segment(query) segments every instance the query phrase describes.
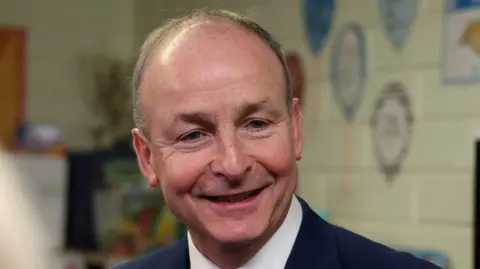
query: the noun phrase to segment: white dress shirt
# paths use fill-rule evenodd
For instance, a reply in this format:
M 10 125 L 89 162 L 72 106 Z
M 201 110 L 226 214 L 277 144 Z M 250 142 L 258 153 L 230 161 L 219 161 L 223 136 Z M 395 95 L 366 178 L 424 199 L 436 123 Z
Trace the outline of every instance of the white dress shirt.
M 285 266 L 297 236 L 302 220 L 303 214 L 301 206 L 296 196 L 293 196 L 291 204 L 285 220 L 277 231 L 255 256 L 245 264 L 238 268 L 240 269 L 283 269 Z M 190 269 L 220 269 L 219 267 L 205 257 L 196 247 L 193 243 L 189 232 L 188 234 L 188 241 L 190 264 Z

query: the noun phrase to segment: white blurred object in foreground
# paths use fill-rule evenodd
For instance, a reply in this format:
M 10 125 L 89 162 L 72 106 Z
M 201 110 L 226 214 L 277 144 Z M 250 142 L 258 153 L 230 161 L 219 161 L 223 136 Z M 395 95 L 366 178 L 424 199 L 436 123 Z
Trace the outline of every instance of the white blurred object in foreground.
M 0 152 L 0 268 L 5 269 L 50 269 L 53 261 L 54 255 L 51 248 L 48 243 L 47 233 L 40 218 L 40 214 L 32 200 L 26 188 L 23 172 L 17 170 L 8 153 Z

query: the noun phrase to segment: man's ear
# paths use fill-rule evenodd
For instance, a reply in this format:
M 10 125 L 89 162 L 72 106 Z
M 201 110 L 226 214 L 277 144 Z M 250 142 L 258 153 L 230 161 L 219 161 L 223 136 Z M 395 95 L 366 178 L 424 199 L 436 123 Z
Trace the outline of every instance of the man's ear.
M 303 135 L 302 126 L 302 114 L 300 104 L 298 98 L 294 98 L 292 104 L 292 123 L 295 147 L 295 153 L 296 159 L 297 161 L 301 160 L 302 156 L 304 139 Z
M 159 179 L 155 172 L 154 159 L 151 150 L 150 144 L 146 138 L 138 128 L 134 128 L 131 133 L 132 133 L 133 142 L 133 146 L 135 150 L 140 170 L 143 175 L 149 182 L 150 186 L 154 187 L 159 184 Z

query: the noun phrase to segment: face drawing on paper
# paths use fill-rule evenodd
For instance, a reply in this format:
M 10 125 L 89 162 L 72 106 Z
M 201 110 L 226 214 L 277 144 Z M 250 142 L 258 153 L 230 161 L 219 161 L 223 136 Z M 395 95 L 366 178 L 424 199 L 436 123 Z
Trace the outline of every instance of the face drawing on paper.
M 360 50 L 360 45 L 357 37 L 354 31 L 350 30 L 345 35 L 343 40 L 341 44 L 341 48 L 339 58 L 339 84 L 340 93 L 344 101 L 346 106 L 351 106 L 354 104 L 358 94 L 361 81 L 361 73 Z
M 409 127 L 408 119 L 405 114 L 405 108 L 401 105 L 397 99 L 390 99 L 385 101 L 384 105 L 378 110 L 378 120 L 377 131 L 375 135 L 377 140 L 379 153 L 384 161 L 386 165 L 393 165 L 398 161 L 397 158 L 401 156 L 405 145 L 406 139 L 409 135 L 408 131 Z

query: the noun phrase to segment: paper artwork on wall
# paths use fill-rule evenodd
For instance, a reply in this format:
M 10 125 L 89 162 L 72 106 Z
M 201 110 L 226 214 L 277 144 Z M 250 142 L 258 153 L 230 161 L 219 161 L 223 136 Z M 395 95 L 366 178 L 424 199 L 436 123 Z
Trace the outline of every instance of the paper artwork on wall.
M 480 82 L 480 1 L 476 0 L 447 0 L 446 3 L 447 4 L 445 17 L 444 30 L 444 57 L 443 61 L 444 69 L 444 82 L 447 84 L 471 84 Z
M 305 25 L 308 43 L 315 54 L 320 54 L 328 38 L 333 20 L 335 8 L 335 0 L 304 0 L 303 5 L 304 12 L 303 16 Z
M 400 172 L 403 163 L 409 151 L 412 133 L 414 118 L 412 111 L 412 102 L 403 84 L 399 82 L 389 82 L 377 98 L 371 119 L 371 125 L 373 144 L 373 153 L 379 164 L 381 170 L 389 181 L 393 180 L 396 175 Z
M 339 31 L 334 40 L 331 57 L 331 61 L 330 76 L 335 99 L 347 120 L 348 121 L 353 121 L 355 115 L 360 105 L 363 95 L 367 75 L 366 56 L 366 41 L 362 27 L 358 24 L 354 23 L 343 25 Z
M 386 34 L 387 38 L 391 42 L 395 49 L 400 50 L 405 43 L 408 37 L 411 30 L 411 26 L 415 18 L 417 13 L 417 9 L 419 2 L 418 0 L 379 0 L 379 8 L 381 17 Z

